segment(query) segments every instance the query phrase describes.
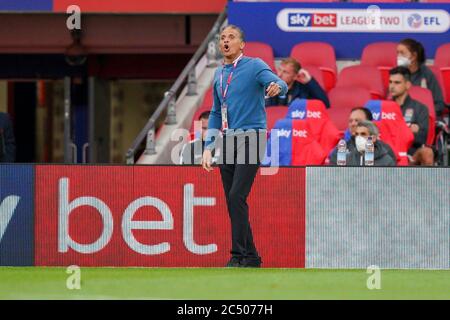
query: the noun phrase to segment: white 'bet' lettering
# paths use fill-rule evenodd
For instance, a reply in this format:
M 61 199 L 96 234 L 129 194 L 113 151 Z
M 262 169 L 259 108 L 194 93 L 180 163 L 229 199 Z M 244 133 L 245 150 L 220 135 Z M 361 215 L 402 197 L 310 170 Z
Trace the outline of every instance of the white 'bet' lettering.
M 107 204 L 98 198 L 85 196 L 76 198 L 69 202 L 69 178 L 61 178 L 59 181 L 59 199 L 58 216 L 59 220 L 58 237 L 58 251 L 64 253 L 70 248 L 77 252 L 87 254 L 98 252 L 107 246 L 111 239 L 113 232 L 113 228 L 114 222 L 112 213 Z M 131 202 L 125 210 L 123 214 L 121 224 L 122 236 L 126 244 L 135 252 L 145 255 L 158 255 L 170 251 L 170 243 L 166 242 L 150 245 L 140 243 L 133 235 L 132 230 L 174 230 L 174 225 L 173 216 L 168 205 L 163 201 L 155 197 L 146 196 L 137 199 Z M 217 251 L 217 244 L 200 245 L 194 242 L 194 206 L 215 206 L 215 198 L 211 197 L 194 197 L 194 184 L 188 184 L 184 186 L 184 200 L 183 217 L 184 221 L 183 230 L 183 241 L 186 249 L 195 254 L 209 254 Z M 82 206 L 90 206 L 96 209 L 101 216 L 103 227 L 102 233 L 95 242 L 88 244 L 81 244 L 73 240 L 69 233 L 69 227 L 70 215 L 73 210 Z M 156 208 L 160 213 L 162 217 L 162 221 L 132 221 L 134 214 L 141 208 L 146 206 Z

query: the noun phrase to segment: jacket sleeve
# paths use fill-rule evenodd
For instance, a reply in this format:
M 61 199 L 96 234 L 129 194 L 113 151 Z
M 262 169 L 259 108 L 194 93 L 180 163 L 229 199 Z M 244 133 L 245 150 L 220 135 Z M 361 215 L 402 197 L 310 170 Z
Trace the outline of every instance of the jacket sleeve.
M 437 115 L 441 115 L 445 108 L 445 105 L 441 88 L 437 80 L 432 72 L 433 71 L 429 71 L 427 75 L 427 87 L 431 92 L 433 97 L 435 110 Z
M 13 162 L 15 161 L 16 151 L 16 146 L 14 134 L 11 120 L 8 114 L 4 114 L 4 120 L 3 135 L 5 147 L 5 153 L 2 162 Z
M 213 105 L 210 114 L 208 122 L 208 129 L 207 134 L 205 140 L 205 148 L 210 150 L 214 149 L 217 130 L 220 130 L 222 125 L 221 110 L 221 104 L 216 87 L 214 80 L 213 87 L 214 85 L 213 92 Z M 218 71 L 216 71 L 215 79 L 217 78 L 216 76 Z
M 337 163 L 337 147 L 336 149 L 335 147 L 329 156 L 330 165 L 336 165 Z
M 389 153 L 386 153 L 380 160 L 377 165 L 380 166 L 396 166 L 396 162 Z
M 277 106 L 279 105 L 277 97 L 271 97 L 265 100 L 265 105 L 266 107 L 271 106 Z
M 422 105 L 422 108 L 420 108 L 418 114 L 417 113 L 416 123 L 419 127 L 419 131 L 416 133 L 414 133 L 414 146 L 419 147 L 426 143 L 427 139 L 429 123 L 429 116 L 428 111 L 426 107 Z
M 308 91 L 308 95 L 313 99 L 317 99 L 323 101 L 327 109 L 331 107 L 330 106 L 329 100 L 325 92 L 320 86 L 318 82 L 313 78 L 311 78 L 311 80 L 306 84 L 305 85 Z
M 256 74 L 256 79 L 259 84 L 265 88 L 272 82 L 274 82 L 280 86 L 281 90 L 281 91 L 278 96 L 283 96 L 287 94 L 288 89 L 287 84 L 276 75 L 273 72 L 268 66 L 268 65 L 258 58 L 256 58 L 254 64 L 255 62 Z

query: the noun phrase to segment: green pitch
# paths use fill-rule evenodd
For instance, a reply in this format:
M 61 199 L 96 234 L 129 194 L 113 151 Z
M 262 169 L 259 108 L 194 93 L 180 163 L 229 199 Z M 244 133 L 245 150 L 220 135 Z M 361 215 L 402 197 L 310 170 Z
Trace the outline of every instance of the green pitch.
M 369 290 L 366 285 L 369 274 L 364 270 L 269 269 L 184 268 L 81 268 L 81 290 L 68 290 L 66 284 L 69 275 L 64 268 L 22 267 L 0 267 L 0 299 L 437 299 L 450 299 L 450 271 L 390 270 L 381 270 L 381 289 Z

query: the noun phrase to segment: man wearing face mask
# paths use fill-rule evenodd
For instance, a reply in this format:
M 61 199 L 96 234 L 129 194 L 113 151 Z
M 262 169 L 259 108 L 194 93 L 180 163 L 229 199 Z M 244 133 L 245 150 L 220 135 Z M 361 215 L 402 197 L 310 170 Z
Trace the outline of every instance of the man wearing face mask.
M 357 151 L 355 139 L 356 135 L 356 130 L 360 122 L 365 121 L 372 122 L 372 116 L 371 112 L 367 108 L 361 107 L 356 107 L 352 109 L 349 118 L 348 124 L 348 129 L 345 133 L 344 139 L 346 140 L 347 144 L 347 148 L 350 153 Z M 392 159 L 396 160 L 395 154 L 390 146 L 382 141 L 378 140 L 375 145 L 379 145 L 379 149 L 386 149 Z M 330 156 L 330 164 L 335 165 L 337 164 L 337 146 L 333 151 Z M 363 140 L 359 139 L 360 146 L 362 145 L 362 141 Z
M 370 121 L 364 120 L 359 122 L 356 126 L 354 139 L 355 143 L 348 145 L 348 151 L 346 159 L 346 166 L 364 166 L 365 160 L 364 162 L 365 147 L 369 136 L 371 136 L 375 147 L 374 158 L 374 166 L 396 166 L 396 160 L 390 148 L 384 143 L 378 140 L 379 132 L 378 127 Z
M 433 97 L 436 115 L 440 116 L 445 109 L 445 105 L 441 88 L 433 73 L 425 64 L 426 59 L 425 54 L 425 50 L 421 43 L 412 39 L 404 39 L 397 45 L 397 65 L 399 66 L 408 68 L 411 74 L 410 80 L 413 85 L 429 89 L 431 92 Z

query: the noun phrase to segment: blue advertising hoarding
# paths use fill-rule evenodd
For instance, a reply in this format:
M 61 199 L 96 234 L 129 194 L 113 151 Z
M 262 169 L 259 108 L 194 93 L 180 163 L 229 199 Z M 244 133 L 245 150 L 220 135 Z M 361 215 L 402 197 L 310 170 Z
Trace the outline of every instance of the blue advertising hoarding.
M 389 41 L 397 42 L 405 38 L 413 38 L 423 43 L 428 58 L 433 58 L 437 47 L 442 44 L 450 41 L 450 18 L 449 14 L 450 4 L 435 4 L 415 3 L 399 4 L 321 3 L 285 3 L 267 2 L 263 3 L 229 2 L 229 23 L 238 25 L 244 30 L 247 41 L 259 41 L 267 43 L 272 46 L 276 57 L 288 57 L 292 48 L 297 43 L 312 41 L 318 41 L 330 43 L 335 49 L 337 59 L 360 59 L 363 48 L 367 45 L 374 42 Z
M 34 265 L 34 222 L 33 218 L 34 210 L 34 165 L 0 165 L 0 266 L 30 266 Z
M 53 0 L 0 0 L 0 11 L 12 11 L 16 12 L 21 11 L 53 11 Z

